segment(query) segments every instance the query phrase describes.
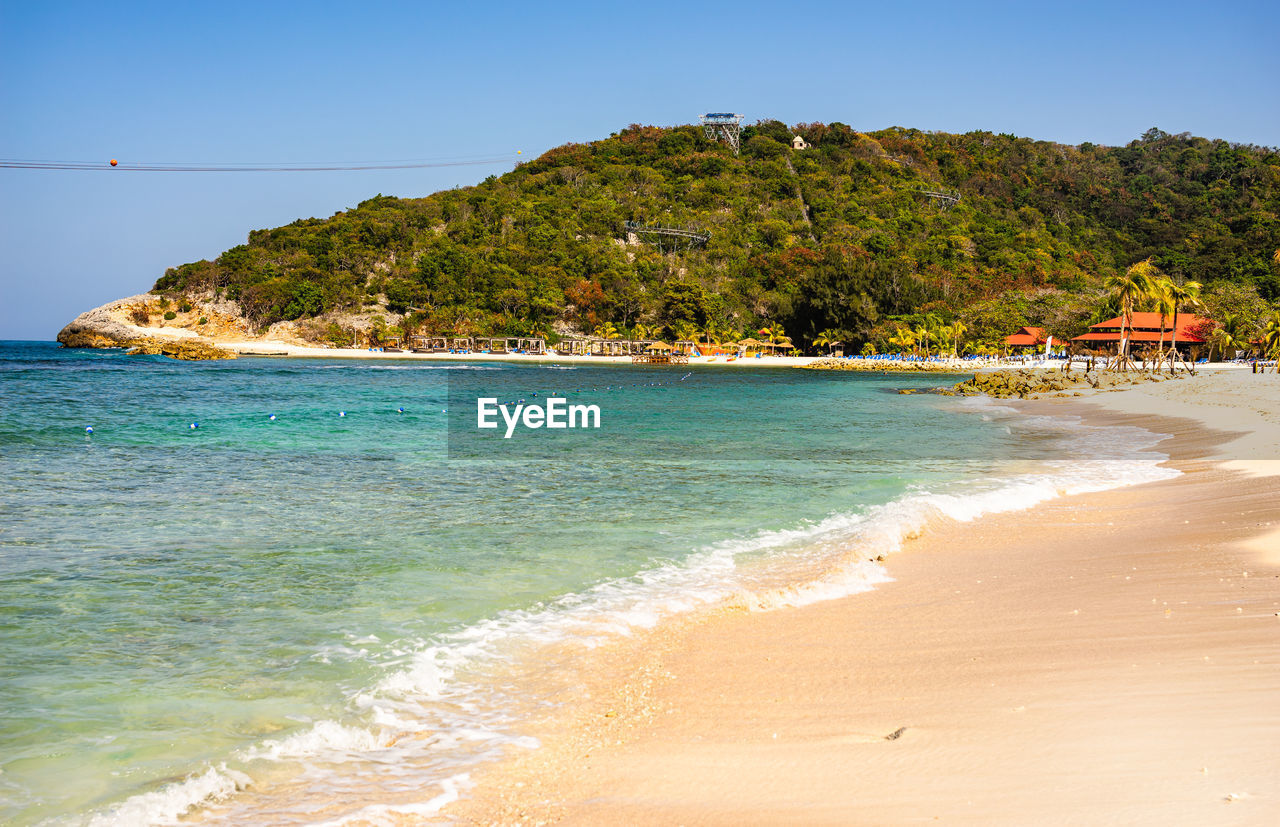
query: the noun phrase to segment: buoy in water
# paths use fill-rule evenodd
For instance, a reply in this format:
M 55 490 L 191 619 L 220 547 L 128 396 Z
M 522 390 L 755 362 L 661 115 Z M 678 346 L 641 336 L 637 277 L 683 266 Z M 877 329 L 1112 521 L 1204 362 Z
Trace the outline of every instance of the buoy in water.
M 402 407 L 399 407 L 398 410 L 399 413 L 404 413 L 405 411 L 406 410 Z
M 277 418 L 275 414 L 271 414 L 268 418 L 269 420 L 273 421 Z
M 345 411 L 340 411 L 339 413 L 339 417 L 345 417 Z
M 198 429 L 200 423 L 196 422 L 192 422 L 188 427 L 192 430 Z
M 86 434 L 92 434 L 94 430 L 92 426 L 86 426 L 85 430 Z

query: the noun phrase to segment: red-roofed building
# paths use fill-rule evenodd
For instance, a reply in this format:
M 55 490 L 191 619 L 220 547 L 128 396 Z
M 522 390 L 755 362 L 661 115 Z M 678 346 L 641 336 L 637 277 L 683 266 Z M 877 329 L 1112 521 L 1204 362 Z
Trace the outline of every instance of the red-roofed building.
M 1045 345 L 1048 338 L 1043 328 L 1037 327 L 1023 326 L 1015 333 L 1005 338 L 1005 343 L 1010 349 L 1037 348 Z
M 1129 323 L 1125 328 L 1125 336 L 1130 341 L 1130 352 L 1145 346 L 1158 346 L 1162 339 L 1167 347 L 1175 341 L 1179 349 L 1188 350 L 1192 347 L 1205 344 L 1204 332 L 1214 324 L 1211 320 L 1185 312 L 1178 315 L 1176 338 L 1173 329 L 1173 317 L 1153 312 L 1134 312 Z M 1115 351 L 1121 339 L 1121 328 L 1124 321 L 1122 316 L 1091 325 L 1089 333 L 1072 338 L 1071 342 L 1085 347 Z

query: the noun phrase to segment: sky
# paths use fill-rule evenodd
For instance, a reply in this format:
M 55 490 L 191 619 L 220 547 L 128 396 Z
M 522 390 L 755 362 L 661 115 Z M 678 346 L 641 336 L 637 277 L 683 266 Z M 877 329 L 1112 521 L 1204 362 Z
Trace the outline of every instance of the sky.
M 0 159 L 101 162 L 101 168 L 83 171 L 0 169 L 0 339 L 50 340 L 77 314 L 111 300 L 147 291 L 167 267 L 216 256 L 259 229 L 344 210 L 377 193 L 413 198 L 479 181 L 560 144 L 599 139 L 631 124 L 694 124 L 701 113 L 729 111 L 788 123 L 841 121 L 866 131 L 897 125 L 944 132 L 985 130 L 1065 143 L 1125 144 L 1150 127 L 1267 146 L 1280 146 L 1280 3 L 1243 0 L 1218 10 L 1202 3 L 1077 2 L 771 2 L 521 3 L 347 2 L 93 3 L 0 0 Z M 107 166 L 112 157 L 124 163 L 228 164 L 499 160 L 493 164 L 387 171 L 208 173 L 129 172 Z

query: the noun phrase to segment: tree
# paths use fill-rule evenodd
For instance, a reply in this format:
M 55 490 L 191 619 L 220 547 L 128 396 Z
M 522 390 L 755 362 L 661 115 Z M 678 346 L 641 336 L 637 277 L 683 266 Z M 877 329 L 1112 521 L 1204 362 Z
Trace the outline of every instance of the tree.
M 670 328 L 676 340 L 693 342 L 698 334 L 698 328 L 693 322 L 685 320 L 681 320 L 672 324 Z
M 815 347 L 822 348 L 830 348 L 830 346 L 841 341 L 839 331 L 831 329 L 825 329 L 815 336 L 812 343 Z
M 1226 314 L 1210 334 L 1209 339 L 1210 348 L 1208 357 L 1212 362 L 1215 349 L 1219 357 L 1226 357 L 1229 351 L 1233 357 L 1240 343 L 1240 318 L 1233 314 Z
M 1280 312 L 1277 312 L 1266 324 L 1262 338 L 1262 352 L 1265 357 L 1276 362 L 1276 372 L 1280 374 Z
M 1152 294 L 1154 278 L 1158 275 L 1158 271 L 1150 258 L 1132 265 L 1124 273 L 1110 276 L 1105 279 L 1104 286 L 1117 297 L 1122 309 L 1121 342 L 1114 365 L 1117 368 L 1127 369 L 1129 362 L 1129 345 L 1127 332 L 1131 330 L 1134 305 Z
M 959 351 L 960 341 L 968 331 L 967 327 L 959 320 L 955 320 L 950 327 L 952 334 L 952 356 L 955 357 L 959 355 Z
M 707 295 L 700 285 L 687 282 L 670 282 L 664 288 L 662 313 L 668 324 L 683 321 L 688 321 L 699 327 L 705 324 L 707 319 Z
M 1165 288 L 1172 310 L 1173 317 L 1170 356 L 1170 373 L 1174 373 L 1174 366 L 1177 354 L 1178 316 L 1181 308 L 1198 309 L 1201 305 L 1200 297 L 1201 285 L 1196 282 L 1190 282 L 1180 285 L 1171 281 L 1167 281 Z
M 1174 285 L 1170 278 L 1162 276 L 1153 280 L 1151 296 L 1154 302 L 1156 311 L 1160 314 L 1161 327 L 1156 359 L 1155 363 L 1157 372 L 1163 360 L 1164 348 L 1164 327 L 1166 317 L 1174 313 L 1174 302 L 1171 291 Z
M 899 353 L 906 353 L 913 350 L 917 342 L 916 332 L 906 327 L 897 327 L 895 332 L 888 340 L 889 344 L 898 349 Z

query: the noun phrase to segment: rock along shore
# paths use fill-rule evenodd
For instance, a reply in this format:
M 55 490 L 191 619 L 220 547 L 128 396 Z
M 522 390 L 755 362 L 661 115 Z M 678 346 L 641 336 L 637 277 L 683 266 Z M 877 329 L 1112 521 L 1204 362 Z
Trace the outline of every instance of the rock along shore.
M 236 353 L 204 341 L 178 340 L 169 340 L 152 338 L 134 340 L 126 355 L 161 355 L 180 360 L 213 360 L 238 358 Z
M 945 395 L 975 396 L 984 395 L 996 398 L 1026 398 L 1044 394 L 1068 395 L 1066 391 L 1075 391 L 1074 396 L 1085 390 L 1111 390 L 1151 382 L 1163 381 L 1182 376 L 1137 371 L 1123 372 L 1098 371 L 1092 372 L 1079 372 L 1052 370 L 1020 369 L 982 373 L 955 385 L 953 389 L 940 391 Z
M 807 365 L 799 366 L 803 369 L 814 370 L 855 371 L 881 373 L 966 373 L 970 371 L 945 363 L 927 362 L 875 361 L 852 359 L 832 359 L 819 360 Z

